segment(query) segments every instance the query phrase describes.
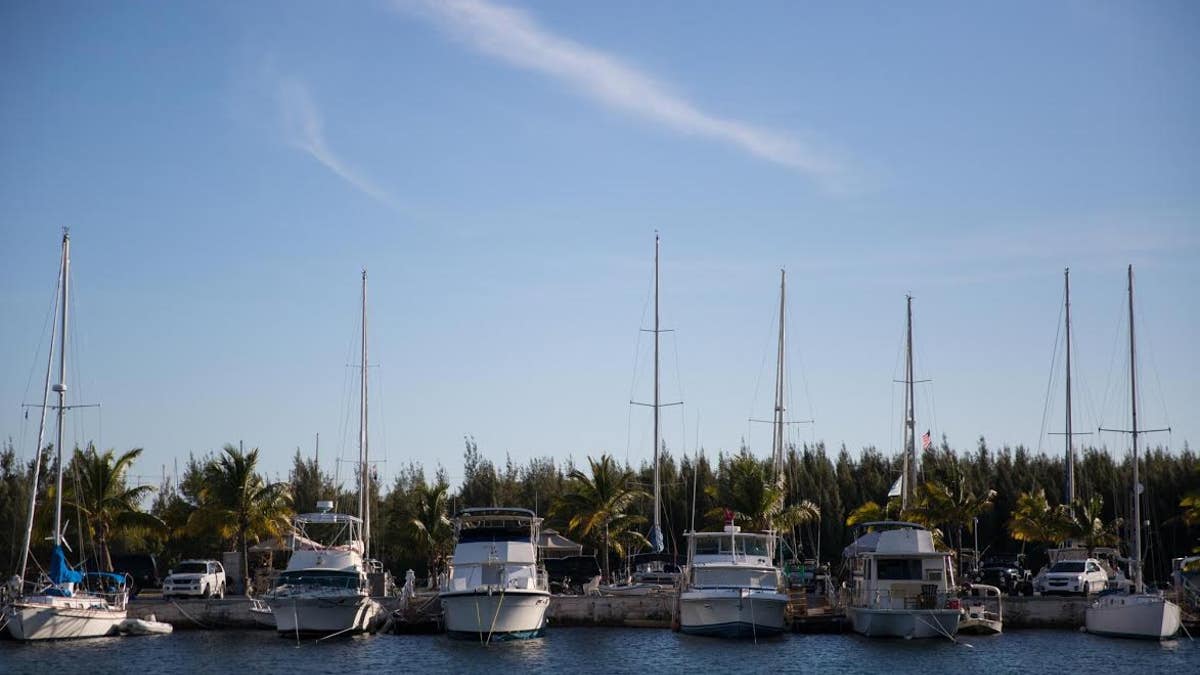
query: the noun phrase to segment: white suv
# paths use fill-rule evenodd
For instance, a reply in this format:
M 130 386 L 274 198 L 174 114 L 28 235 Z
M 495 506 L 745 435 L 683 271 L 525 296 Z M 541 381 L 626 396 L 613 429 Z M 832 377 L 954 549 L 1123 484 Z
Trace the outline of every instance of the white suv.
M 1085 560 L 1061 560 L 1040 575 L 1035 582 L 1035 589 L 1043 595 L 1062 594 L 1078 594 L 1086 596 L 1104 590 L 1109 578 L 1098 559 L 1089 558 Z
M 189 596 L 207 598 L 211 597 L 224 598 L 226 583 L 225 572 L 220 562 L 213 560 L 184 560 L 172 570 L 162 584 L 162 598 Z

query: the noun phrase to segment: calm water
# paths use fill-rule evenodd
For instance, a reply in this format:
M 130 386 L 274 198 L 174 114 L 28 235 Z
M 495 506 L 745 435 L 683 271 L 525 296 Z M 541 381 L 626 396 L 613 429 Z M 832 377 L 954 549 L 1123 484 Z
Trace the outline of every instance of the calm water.
M 1200 672 L 1200 642 L 1184 639 L 1162 643 L 1105 639 L 1071 631 L 1016 631 L 995 637 L 963 637 L 973 648 L 940 641 L 869 640 L 853 635 L 790 635 L 756 644 L 685 636 L 666 630 L 599 628 L 552 628 L 543 639 L 483 646 L 439 636 L 367 636 L 334 642 L 296 644 L 269 631 L 185 631 L 166 636 L 111 638 L 87 641 L 24 645 L 0 640 L 0 673 L 233 673 L 343 673 L 373 671 L 544 673 L 673 672 L 861 672 L 991 673 L 996 672 Z

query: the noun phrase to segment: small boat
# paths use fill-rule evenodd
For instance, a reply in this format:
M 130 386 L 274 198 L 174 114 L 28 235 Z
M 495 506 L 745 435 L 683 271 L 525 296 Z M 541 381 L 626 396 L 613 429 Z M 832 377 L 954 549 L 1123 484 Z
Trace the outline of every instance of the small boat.
M 1141 503 L 1145 487 L 1139 481 L 1138 441 L 1140 433 L 1147 433 L 1138 427 L 1137 406 L 1136 353 L 1134 335 L 1133 273 L 1131 264 L 1128 269 L 1128 300 L 1129 322 L 1131 429 L 1132 444 L 1134 537 L 1131 548 L 1132 593 L 1127 595 L 1116 592 L 1105 592 L 1086 609 L 1085 625 L 1087 632 L 1109 636 L 1162 640 L 1173 637 L 1181 628 L 1181 608 L 1160 594 L 1144 591 L 1142 571 Z
M 842 552 L 851 567 L 850 596 L 846 611 L 854 631 L 869 637 L 933 638 L 938 637 L 952 638 L 958 631 L 962 614 L 960 601 L 953 593 L 952 565 L 947 553 L 935 549 L 930 531 L 917 524 L 897 521 L 863 523 L 866 531 Z
M 784 577 L 775 561 L 778 538 L 774 533 L 745 533 L 728 518 L 723 532 L 691 532 L 684 534 L 688 539 L 688 558 L 679 599 L 679 628 L 686 634 L 734 638 L 756 638 L 777 635 L 784 632 L 789 595 L 784 591 Z
M 118 625 L 118 629 L 122 634 L 135 635 L 144 635 L 169 634 L 173 632 L 173 628 L 171 624 L 157 621 L 155 614 L 151 614 L 144 618 L 135 618 L 131 617 L 121 621 Z
M 541 519 L 525 508 L 468 508 L 459 513 L 455 521 L 456 544 L 449 575 L 444 588 L 439 594 L 447 633 L 450 637 L 477 640 L 482 642 L 539 637 L 543 635 L 550 598 L 547 573 L 540 566 L 537 545 Z
M 66 411 L 80 404 L 68 405 L 66 399 L 68 370 L 66 363 L 69 310 L 70 268 L 70 236 L 65 230 L 62 236 L 57 308 L 62 315 L 55 314 L 45 379 L 48 386 L 55 353 L 53 338 L 58 337 L 58 378 L 56 383 L 44 389 L 33 477 L 19 569 L 16 578 L 16 597 L 3 608 L 0 625 L 6 624 L 11 637 L 23 641 L 100 637 L 116 633 L 118 624 L 127 617 L 128 579 L 127 575 L 98 572 L 86 573 L 70 568 L 65 551 L 65 527 L 62 517 L 64 457 L 64 419 Z M 27 569 L 38 489 L 38 470 L 41 466 L 46 412 L 49 408 L 56 411 L 57 424 L 55 505 L 50 562 L 47 573 L 32 582 L 25 579 Z M 57 405 L 48 405 L 50 391 L 56 392 Z
M 623 583 L 599 586 L 598 590 L 602 595 L 633 596 L 650 595 L 673 592 L 677 586 L 681 573 L 681 566 L 677 557 L 673 554 L 663 552 L 636 554 L 629 559 L 630 572 Z
M 992 635 L 1001 633 L 1003 621 L 1003 593 L 998 587 L 982 584 L 973 584 L 963 589 L 960 598 L 962 609 L 958 632 L 963 634 Z

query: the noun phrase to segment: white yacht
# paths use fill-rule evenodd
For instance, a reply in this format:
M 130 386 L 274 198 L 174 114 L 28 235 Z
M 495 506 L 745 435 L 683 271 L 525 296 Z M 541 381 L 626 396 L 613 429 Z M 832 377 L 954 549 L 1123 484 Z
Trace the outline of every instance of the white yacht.
M 1159 430 L 1139 430 L 1137 413 L 1136 356 L 1134 333 L 1133 274 L 1131 264 L 1128 269 L 1128 302 L 1129 322 L 1131 429 L 1132 442 L 1134 539 L 1131 543 L 1131 556 L 1130 567 L 1133 579 L 1132 593 L 1127 595 L 1119 593 L 1105 593 L 1086 609 L 1085 624 L 1087 632 L 1108 636 L 1153 639 L 1159 640 L 1173 637 L 1181 628 L 1181 608 L 1160 594 L 1144 591 L 1142 570 L 1141 504 L 1144 487 L 1139 481 L 1138 434 Z M 1119 430 L 1101 429 L 1108 432 Z
M 286 569 L 278 578 L 266 598 L 280 635 L 328 635 L 368 631 L 382 607 L 370 597 L 364 554 L 361 518 L 332 512 L 332 501 L 317 502 L 320 512 L 299 515 L 294 519 L 293 552 Z
M 59 297 L 52 334 L 58 338 L 58 379 L 56 384 L 49 386 L 55 353 L 52 340 L 47 363 L 34 470 L 19 571 L 12 581 L 13 599 L 3 608 L 0 625 L 5 624 L 14 639 L 25 641 L 57 639 L 99 637 L 118 633 L 118 623 L 126 619 L 128 594 L 125 575 L 104 573 L 83 573 L 69 567 L 64 549 L 64 526 L 62 518 L 64 423 L 65 411 L 80 404 L 66 405 L 66 363 L 69 308 L 70 233 L 63 232 L 58 287 Z M 45 430 L 45 411 L 55 409 L 57 419 L 55 507 L 53 525 L 53 545 L 48 572 L 36 580 L 27 582 L 26 576 L 38 489 L 37 485 Z M 49 391 L 56 393 L 57 405 L 49 404 Z
M 726 524 L 723 532 L 692 532 L 685 535 L 688 539 L 688 557 L 679 597 L 679 627 L 683 633 L 724 637 L 764 637 L 781 634 L 785 629 L 785 615 L 789 597 L 784 586 L 784 577 L 775 561 L 778 538 L 774 533 L 742 533 L 739 526 Z
M 459 513 L 455 523 L 456 545 L 447 580 L 439 595 L 443 610 L 446 631 L 452 637 L 486 641 L 540 637 L 544 632 L 550 597 L 547 575 L 539 564 L 537 544 L 541 520 L 531 510 L 515 508 L 468 508 Z
M 954 595 L 955 588 L 949 554 L 935 549 L 931 532 L 917 524 L 897 521 L 882 521 L 862 524 L 867 531 L 843 551 L 851 567 L 850 596 L 846 610 L 854 631 L 869 637 L 894 637 L 913 638 L 952 637 L 958 632 L 962 604 Z

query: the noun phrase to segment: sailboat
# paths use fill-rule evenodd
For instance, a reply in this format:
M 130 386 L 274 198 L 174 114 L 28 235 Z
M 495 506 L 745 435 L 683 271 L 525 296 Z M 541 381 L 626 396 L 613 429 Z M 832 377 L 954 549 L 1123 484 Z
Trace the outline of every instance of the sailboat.
M 720 532 L 689 532 L 687 565 L 679 596 L 679 623 L 681 631 L 689 634 L 736 638 L 778 635 L 785 630 L 789 598 L 785 577 L 779 566 L 779 536 L 772 530 L 759 533 L 744 533 L 734 524 L 732 512 L 727 512 L 724 529 Z M 776 375 L 772 475 L 777 482 L 782 474 L 784 446 L 784 343 L 785 273 L 781 271 L 778 357 Z
M 62 508 L 64 457 L 64 419 L 66 411 L 74 407 L 66 404 L 67 380 L 66 360 L 69 311 L 70 232 L 63 231 L 58 300 L 60 315 L 56 314 L 52 334 L 58 332 L 58 382 L 44 388 L 34 472 L 19 575 L 14 579 L 18 587 L 18 595 L 4 610 L 2 618 L 13 638 L 24 641 L 55 639 L 99 637 L 117 633 L 120 622 L 126 618 L 127 588 L 125 575 L 95 572 L 85 573 L 72 569 L 67 561 Z M 45 412 L 49 407 L 56 410 L 57 438 L 55 445 L 57 460 L 53 544 L 48 573 L 33 583 L 25 582 L 38 489 L 37 485 L 45 426 Z M 49 384 L 54 354 L 53 337 L 47 363 L 45 385 Z M 47 406 L 48 395 L 51 390 L 57 395 L 57 405 Z
M 1179 631 L 1181 624 L 1181 611 L 1179 606 L 1158 594 L 1148 592 L 1144 589 L 1142 570 L 1141 504 L 1143 488 L 1139 480 L 1138 438 L 1140 434 L 1159 430 L 1138 430 L 1135 334 L 1133 302 L 1134 295 L 1132 264 L 1128 268 L 1128 286 L 1131 423 L 1131 430 L 1103 430 L 1129 433 L 1132 439 L 1134 536 L 1130 562 L 1133 578 L 1132 593 L 1126 595 L 1115 593 L 1102 595 L 1086 609 L 1085 625 L 1088 632 L 1107 636 L 1155 639 L 1170 639 Z
M 317 502 L 317 512 L 297 515 L 293 523 L 293 552 L 286 568 L 265 597 L 279 633 L 285 636 L 303 634 L 329 636 L 368 631 L 382 611 L 381 605 L 371 598 L 369 573 L 372 569 L 370 554 L 370 479 L 369 470 L 367 378 L 367 271 L 362 271 L 361 372 L 359 443 L 358 516 L 332 512 L 333 501 Z
M 959 599 L 954 596 L 956 588 L 949 554 L 936 550 L 931 531 L 918 524 L 898 520 L 862 523 L 854 541 L 842 551 L 851 570 L 850 597 L 846 611 L 854 631 L 869 637 L 896 637 L 910 638 L 953 637 L 958 631 L 962 612 Z M 904 454 L 901 487 L 902 511 L 910 506 L 916 481 L 916 463 L 913 359 L 912 354 L 912 296 L 907 301 L 905 389 Z
M 654 342 L 654 370 L 653 403 L 629 403 L 653 408 L 653 496 L 654 500 L 652 524 L 647 538 L 650 544 L 650 551 L 631 556 L 628 562 L 628 573 L 621 583 L 601 586 L 599 590 L 604 594 L 615 595 L 643 595 L 668 591 L 676 585 L 681 573 L 678 557 L 665 551 L 665 543 L 661 524 L 662 504 L 661 467 L 660 454 L 662 443 L 660 411 L 664 407 L 681 405 L 681 402 L 662 403 L 660 393 L 660 335 L 665 331 L 660 328 L 659 288 L 660 274 L 660 239 L 656 232 L 655 241 L 654 280 L 654 327 L 652 331 Z

